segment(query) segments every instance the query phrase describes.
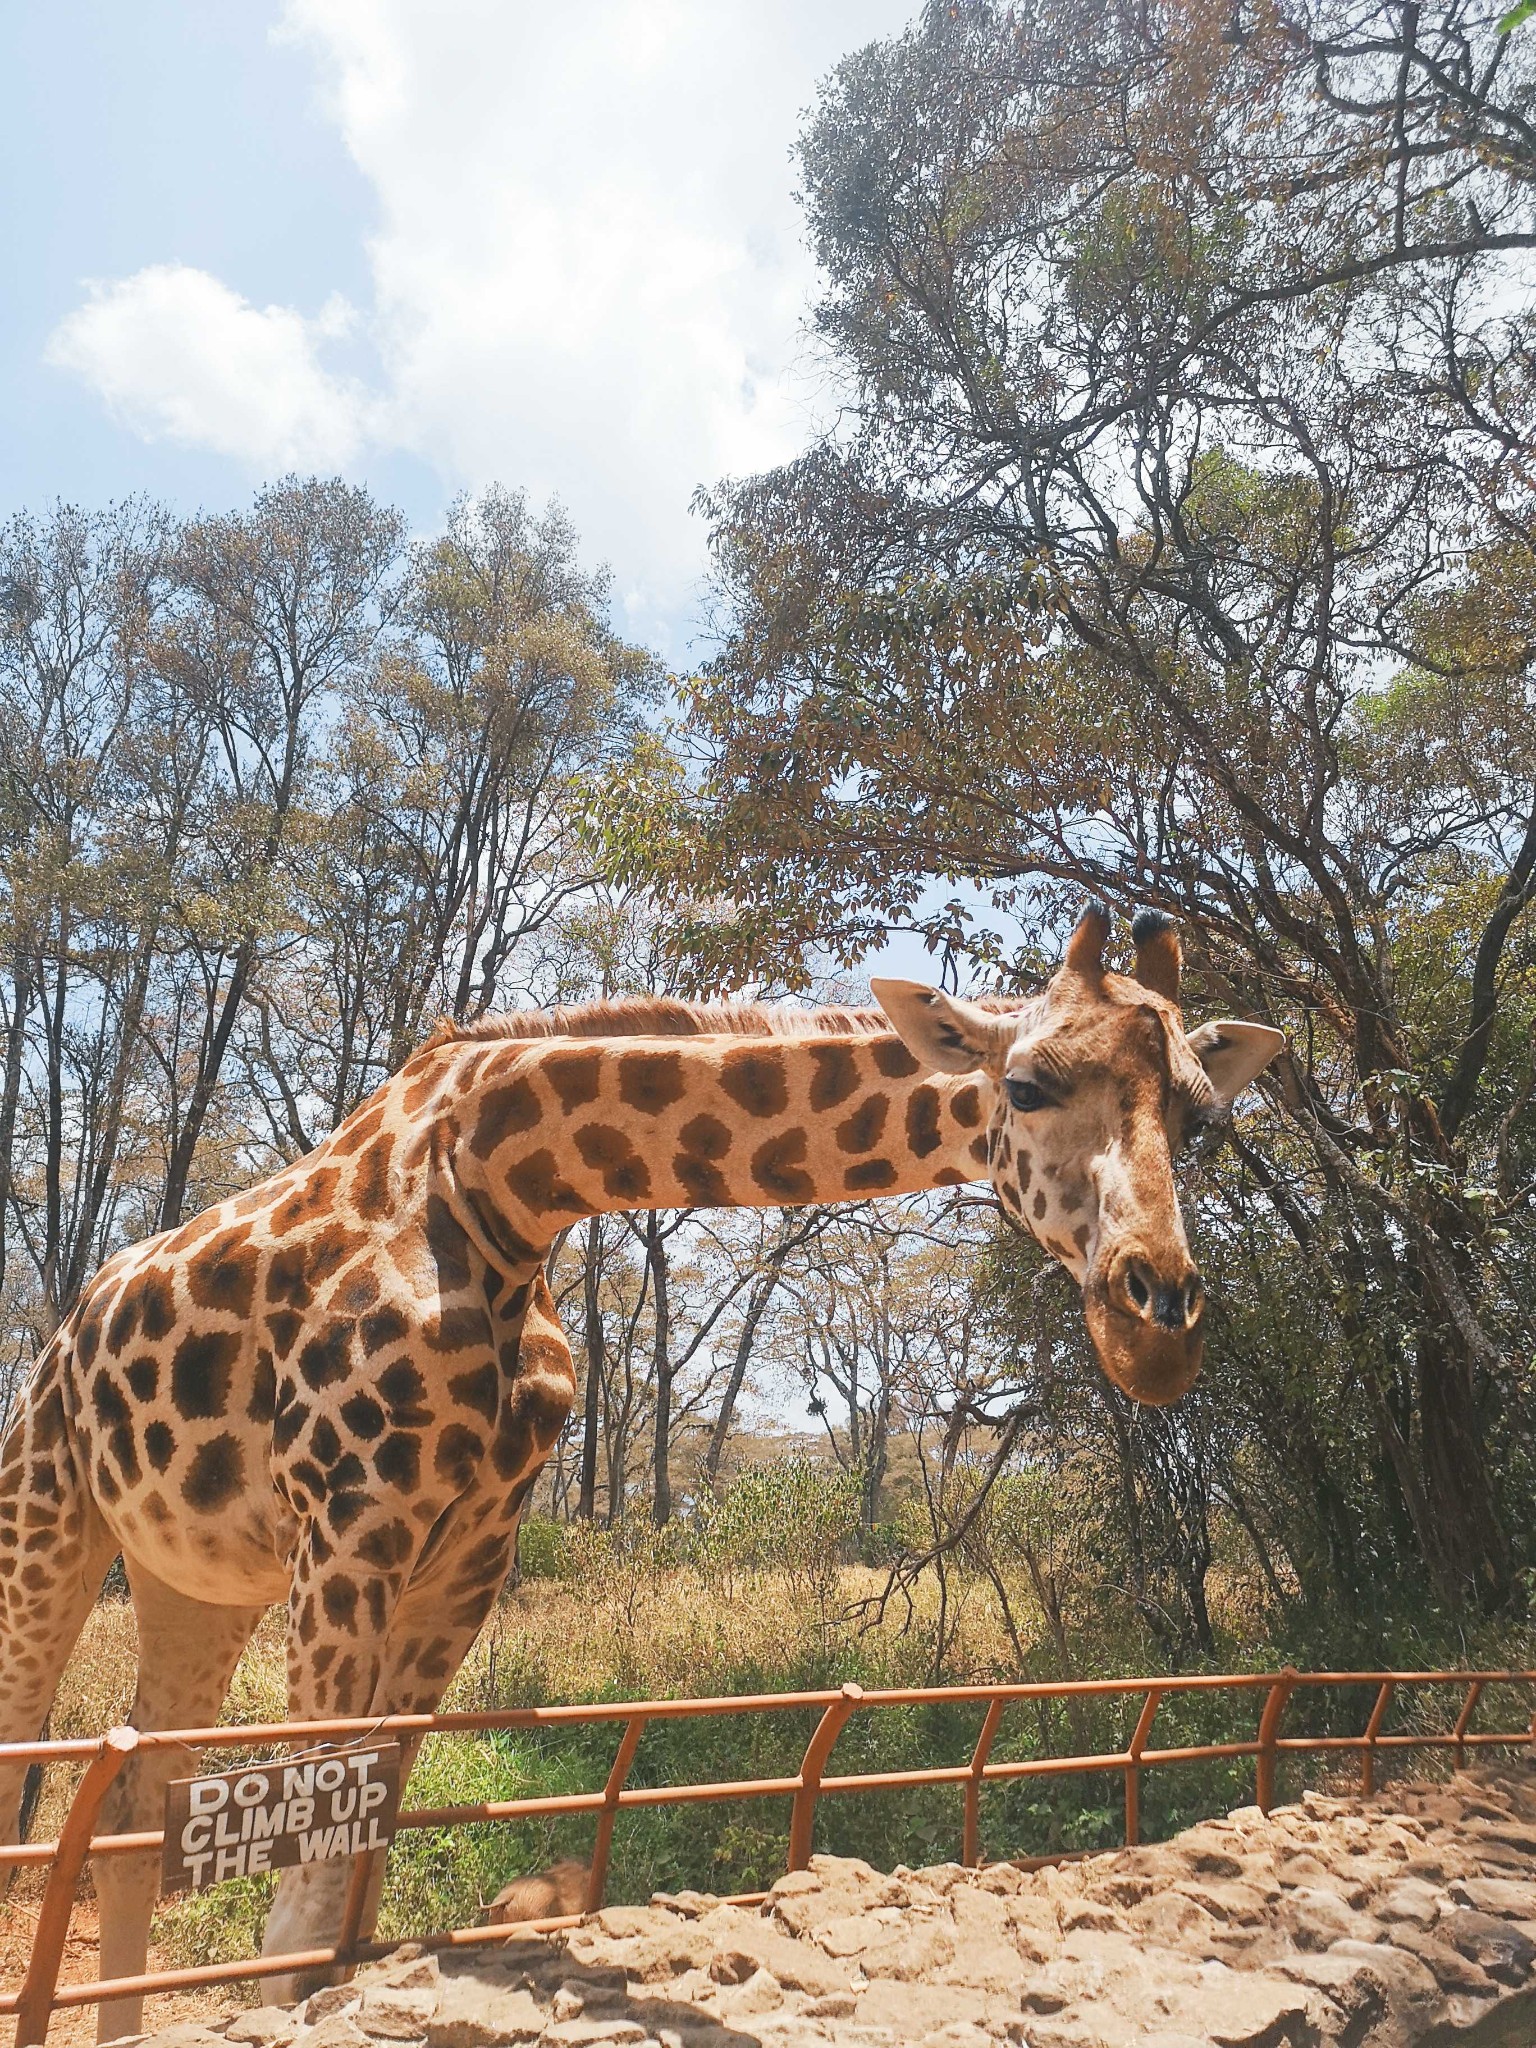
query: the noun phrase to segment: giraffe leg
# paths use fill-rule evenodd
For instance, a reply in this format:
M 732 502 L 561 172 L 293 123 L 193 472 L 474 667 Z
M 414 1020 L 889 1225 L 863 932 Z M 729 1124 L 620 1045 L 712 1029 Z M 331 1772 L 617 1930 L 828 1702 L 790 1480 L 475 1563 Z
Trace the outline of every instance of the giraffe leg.
M 62 1398 L 62 1339 L 44 1356 L 0 1447 L 0 1742 L 35 1740 L 42 1729 L 60 1677 L 117 1547 L 78 1471 Z M 11 1845 L 19 1838 L 19 1809 L 26 1772 L 24 1766 L 0 1766 L 0 1843 Z M 4 1894 L 9 1871 L 0 1869 L 0 1897 Z
M 140 1730 L 208 1726 L 217 1718 L 237 1662 L 263 1610 L 258 1607 L 219 1607 L 196 1601 L 162 1583 L 129 1559 L 127 1565 L 139 1635 L 138 1681 L 130 1721 Z M 102 1977 L 136 1976 L 145 1969 L 150 1922 L 160 1883 L 158 1851 L 94 1858 L 93 1876 L 100 1909 Z M 192 1751 L 168 1749 L 130 1760 L 111 1791 L 102 1819 L 105 1833 L 149 1831 L 160 1825 L 165 1784 L 196 1769 Z M 124 1997 L 101 2005 L 97 2039 L 103 2043 L 140 2031 L 143 1997 Z
M 376 1644 L 370 1671 L 372 1691 L 361 1697 L 362 1659 L 353 1647 L 358 1688 L 348 1700 L 329 1697 L 323 1707 L 290 1705 L 290 1714 L 360 1715 L 434 1711 L 470 1648 L 504 1581 L 516 1525 L 517 1506 L 507 1501 L 487 1516 L 466 1516 L 467 1527 L 442 1543 L 398 1599 L 387 1635 Z M 350 1858 L 285 1870 L 267 1923 L 262 1953 L 272 1955 L 331 1945 L 339 1934 L 354 1867 Z M 332 1978 L 335 1972 L 307 1972 L 270 1980 L 267 1995 L 274 2003 L 292 2002 Z M 360 1930 L 365 1938 L 372 1933 L 384 1874 L 384 1854 L 373 1856 Z M 402 1742 L 402 1780 L 408 1777 L 419 1743 Z
M 308 1535 L 298 1551 L 290 1611 L 289 1656 L 290 1713 L 296 1718 L 433 1711 L 469 1650 L 504 1581 L 522 1507 L 571 1410 L 575 1384 L 574 1367 L 555 1304 L 541 1271 L 532 1285 L 510 1388 L 505 1393 L 490 1457 L 473 1488 L 450 1503 L 407 1569 L 372 1573 L 332 1554 L 328 1542 L 317 1552 Z M 350 1860 L 289 1869 L 280 1882 L 263 1941 L 264 1955 L 329 1946 L 339 1934 L 352 1873 Z M 382 1883 L 384 1858 L 374 1857 L 361 1928 L 371 1930 Z M 269 1995 L 278 2002 L 294 1999 L 312 1984 L 285 1978 L 273 1980 Z M 402 1771 L 408 1773 L 417 1745 L 402 1744 Z

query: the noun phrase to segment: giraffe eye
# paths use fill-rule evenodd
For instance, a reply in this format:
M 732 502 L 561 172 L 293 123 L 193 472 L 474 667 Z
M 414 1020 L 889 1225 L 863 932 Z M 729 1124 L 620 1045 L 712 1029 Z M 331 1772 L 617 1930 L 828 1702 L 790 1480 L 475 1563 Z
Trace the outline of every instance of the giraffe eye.
M 1005 1083 L 1006 1090 L 1010 1104 L 1015 1110 L 1026 1113 L 1040 1110 L 1051 1106 L 1051 1101 L 1043 1089 L 1034 1081 L 1019 1077 L 1008 1077 Z

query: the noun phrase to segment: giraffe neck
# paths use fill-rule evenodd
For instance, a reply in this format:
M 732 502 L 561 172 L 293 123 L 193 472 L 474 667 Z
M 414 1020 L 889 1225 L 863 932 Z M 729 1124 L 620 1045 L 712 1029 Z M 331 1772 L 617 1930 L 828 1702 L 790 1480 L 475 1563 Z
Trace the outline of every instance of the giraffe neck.
M 562 1228 L 593 1213 L 642 1208 L 795 1206 L 916 1192 L 981 1178 L 987 1171 L 988 1096 L 977 1079 L 924 1073 L 894 1033 L 865 1036 L 636 1038 L 524 1042 L 454 1048 L 421 1109 L 447 1126 L 453 1177 L 503 1253 L 515 1260 L 548 1245 Z

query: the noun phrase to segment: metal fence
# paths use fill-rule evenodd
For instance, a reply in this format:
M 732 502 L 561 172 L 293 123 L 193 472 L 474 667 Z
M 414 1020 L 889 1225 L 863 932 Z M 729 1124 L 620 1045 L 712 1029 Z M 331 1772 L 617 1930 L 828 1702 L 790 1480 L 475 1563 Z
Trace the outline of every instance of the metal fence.
M 1379 1758 L 1410 1750 L 1449 1750 L 1461 1766 L 1472 1749 L 1536 1745 L 1536 1714 L 1519 1731 L 1474 1729 L 1479 1702 L 1491 1686 L 1536 1687 L 1536 1671 L 1304 1673 L 1288 1669 L 1275 1673 L 865 1690 L 853 1684 L 829 1691 L 238 1726 L 168 1732 L 113 1728 L 99 1739 L 0 1745 L 0 1764 L 85 1763 L 58 1840 L 0 1848 L 0 1866 L 49 1865 L 26 1975 L 19 1989 L 0 1992 L 0 2014 L 17 2016 L 17 2048 L 44 2042 L 52 2011 L 138 1993 L 153 1994 L 329 1967 L 345 1969 L 387 1953 L 396 1944 L 360 1938 L 370 1857 L 356 1859 L 337 1943 L 314 1950 L 64 1985 L 58 1980 L 75 1895 L 85 1857 L 161 1850 L 161 1830 L 102 1837 L 95 1832 L 105 1795 L 130 1756 L 171 1748 L 208 1751 L 513 1730 L 613 1723 L 620 1733 L 605 1786 L 598 1792 L 407 1809 L 397 1816 L 400 1830 L 591 1813 L 597 1826 L 584 1910 L 596 1911 L 604 1900 L 615 1821 L 622 1810 L 706 1801 L 790 1797 L 789 1870 L 809 1863 L 818 1797 L 949 1784 L 961 1790 L 960 1861 L 973 1866 L 981 1859 L 981 1793 L 986 1786 L 1008 1780 L 1105 1772 L 1124 1774 L 1124 1841 L 1141 1839 L 1141 1773 L 1161 1766 L 1252 1757 L 1256 1805 L 1269 1811 L 1282 1756 L 1357 1757 L 1361 1794 L 1373 1794 Z M 637 1787 L 626 1783 L 640 1740 L 655 1721 L 814 1710 L 819 1718 L 793 1777 Z M 890 1708 L 965 1703 L 984 1709 L 970 1760 L 959 1765 L 828 1775 L 834 1746 L 850 1718 Z M 1120 1751 L 991 1760 L 1003 1714 L 1020 1703 L 1087 1699 L 1141 1701 L 1132 1737 Z M 1252 1739 L 1156 1748 L 1150 1742 L 1159 1707 L 1169 1698 L 1215 1692 L 1254 1694 L 1259 1711 Z M 1310 1690 L 1373 1688 L 1374 1701 L 1363 1731 L 1355 1735 L 1282 1734 L 1287 1705 Z M 1405 1693 L 1450 1688 L 1460 1691 L 1453 1724 L 1433 1732 L 1384 1732 L 1388 1708 Z M 420 1938 L 429 1950 L 505 1942 L 510 1929 L 502 1926 L 457 1928 Z M 542 1931 L 575 1923 L 572 1917 L 523 1924 Z

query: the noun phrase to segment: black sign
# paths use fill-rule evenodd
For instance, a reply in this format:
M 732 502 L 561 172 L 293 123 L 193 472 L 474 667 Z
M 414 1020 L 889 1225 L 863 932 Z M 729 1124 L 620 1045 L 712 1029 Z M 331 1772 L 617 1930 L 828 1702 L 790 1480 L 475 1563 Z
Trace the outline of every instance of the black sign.
M 386 1848 L 394 1836 L 400 1791 L 400 1747 L 391 1743 L 245 1767 L 225 1774 L 172 1781 L 166 1789 L 162 1882 L 164 1889 L 198 1889 L 219 1881 Z

